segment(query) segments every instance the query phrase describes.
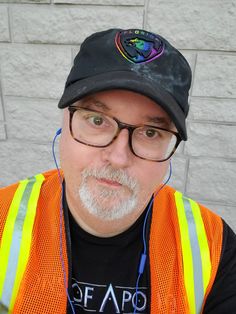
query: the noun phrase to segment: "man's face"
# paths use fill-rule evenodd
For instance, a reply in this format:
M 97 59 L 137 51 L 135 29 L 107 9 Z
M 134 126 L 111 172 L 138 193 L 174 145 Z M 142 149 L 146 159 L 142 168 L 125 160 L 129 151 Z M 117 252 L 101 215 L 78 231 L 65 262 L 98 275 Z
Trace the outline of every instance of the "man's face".
M 141 159 L 132 153 L 129 146 L 129 134 L 127 129 L 123 129 L 113 143 L 108 146 L 103 148 L 91 147 L 75 141 L 70 134 L 69 125 L 69 112 L 67 108 L 64 111 L 62 134 L 60 144 L 60 148 L 61 166 L 64 172 L 66 187 L 66 196 L 71 211 L 78 223 L 88 225 L 88 230 L 93 229 L 105 223 L 109 225 L 109 222 L 116 222 L 118 227 L 120 221 L 125 226 L 133 223 L 143 211 L 148 203 L 153 192 L 162 182 L 168 166 L 168 161 L 164 162 L 155 162 Z M 122 90 L 114 90 L 97 93 L 79 101 L 75 105 L 86 108 L 105 113 L 116 118 L 122 122 L 133 125 L 147 124 L 170 129 L 172 125 L 170 119 L 163 109 L 150 99 L 142 95 L 133 92 Z

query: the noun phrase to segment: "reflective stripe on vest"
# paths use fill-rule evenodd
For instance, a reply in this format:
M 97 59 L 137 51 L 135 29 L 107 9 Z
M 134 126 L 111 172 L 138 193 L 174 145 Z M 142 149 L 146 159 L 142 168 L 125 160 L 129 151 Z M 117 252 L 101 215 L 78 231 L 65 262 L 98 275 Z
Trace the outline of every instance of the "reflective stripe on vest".
M 181 244 L 183 260 L 184 276 L 184 281 L 190 310 L 190 314 L 197 314 L 201 313 L 201 310 L 207 286 L 208 286 L 211 274 L 211 264 L 210 253 L 205 229 L 199 206 L 196 202 L 188 198 L 185 198 L 180 192 L 176 191 L 175 194 L 175 198 L 177 209 L 178 218 L 180 230 Z
M 32 232 L 41 185 L 45 179 L 41 173 L 29 179 L 20 181 L 11 203 L 5 225 L 3 232 L 0 250 L 0 263 L 1 267 L 0 278 L 0 309 L 5 308 L 5 311 L 0 313 L 11 313 L 13 309 L 21 281 L 28 261 L 32 239 Z

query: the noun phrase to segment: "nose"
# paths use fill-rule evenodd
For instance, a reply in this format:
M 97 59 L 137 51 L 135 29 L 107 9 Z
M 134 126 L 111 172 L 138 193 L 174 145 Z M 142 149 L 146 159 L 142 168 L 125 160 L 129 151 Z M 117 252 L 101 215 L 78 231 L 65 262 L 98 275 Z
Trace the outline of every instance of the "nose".
M 103 153 L 103 161 L 109 162 L 113 167 L 117 169 L 120 168 L 125 168 L 129 166 L 131 162 L 133 157 L 134 157 L 130 149 L 129 144 L 129 133 L 127 129 L 122 129 L 116 138 L 108 147 L 104 148 Z

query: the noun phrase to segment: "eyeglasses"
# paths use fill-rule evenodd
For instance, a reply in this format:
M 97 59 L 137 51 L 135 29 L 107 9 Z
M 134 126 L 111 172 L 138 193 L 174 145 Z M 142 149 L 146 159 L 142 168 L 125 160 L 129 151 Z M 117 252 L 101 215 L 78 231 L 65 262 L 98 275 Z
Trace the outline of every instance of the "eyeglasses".
M 131 150 L 134 155 L 140 158 L 152 161 L 161 162 L 168 160 L 174 153 L 181 141 L 180 135 L 174 131 L 150 125 L 138 125 L 136 126 L 124 123 L 113 117 L 101 112 L 89 109 L 72 106 L 69 106 L 68 109 L 70 113 L 70 131 L 71 135 L 76 141 L 89 146 L 96 147 L 100 147 L 100 148 L 109 146 L 117 137 L 122 129 L 127 129 L 129 133 L 129 145 Z

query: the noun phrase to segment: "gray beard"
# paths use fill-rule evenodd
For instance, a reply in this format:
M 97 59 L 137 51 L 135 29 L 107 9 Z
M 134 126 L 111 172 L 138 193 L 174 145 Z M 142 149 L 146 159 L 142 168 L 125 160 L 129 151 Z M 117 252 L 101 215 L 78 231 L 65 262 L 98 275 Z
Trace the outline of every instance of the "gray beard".
M 139 187 L 137 181 L 132 178 L 128 176 L 124 170 L 115 170 L 110 166 L 106 166 L 101 169 L 84 169 L 81 175 L 82 179 L 81 184 L 79 188 L 79 196 L 83 206 L 91 214 L 101 219 L 106 221 L 110 221 L 120 219 L 129 214 L 133 212 L 136 208 L 138 201 Z M 92 188 L 89 187 L 88 181 L 89 177 L 101 179 L 113 180 L 118 182 L 130 190 L 130 197 L 122 196 L 122 192 L 119 193 L 111 188 L 107 187 L 97 186 L 97 185 Z

